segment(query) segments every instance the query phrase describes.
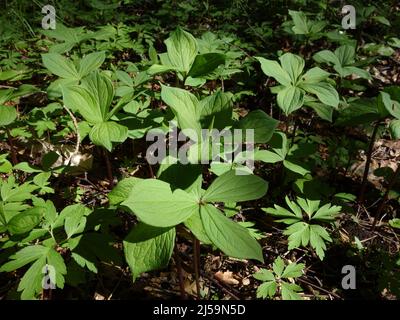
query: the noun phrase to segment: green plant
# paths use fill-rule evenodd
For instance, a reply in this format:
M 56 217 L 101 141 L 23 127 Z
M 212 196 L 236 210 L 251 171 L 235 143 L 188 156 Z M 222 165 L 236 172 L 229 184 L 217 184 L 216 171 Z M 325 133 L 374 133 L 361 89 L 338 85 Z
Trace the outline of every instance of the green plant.
M 326 248 L 326 242 L 331 242 L 332 239 L 326 229 L 319 224 L 333 222 L 342 208 L 339 206 L 332 206 L 330 203 L 320 206 L 320 200 L 311 200 L 298 197 L 297 198 L 296 202 L 292 201 L 286 196 L 285 199 L 287 205 L 290 209 L 290 211 L 280 206 L 275 204 L 273 208 L 265 208 L 264 211 L 279 219 L 277 221 L 288 225 L 284 232 L 288 237 L 289 242 L 288 247 L 289 250 L 302 246 L 305 247 L 309 245 L 313 248 L 320 259 L 323 260 Z
M 184 190 L 180 189 L 172 189 L 170 184 L 159 180 L 151 179 L 132 179 L 121 182 L 110 195 L 110 201 L 114 204 L 118 203 L 127 208 L 138 217 L 141 223 L 133 229 L 124 242 L 125 255 L 135 277 L 143 272 L 158 268 L 165 267 L 170 259 L 175 242 L 175 226 L 182 223 L 204 244 L 212 244 L 229 256 L 244 259 L 255 259 L 263 262 L 261 247 L 246 228 L 236 223 L 225 216 L 220 208 L 216 207 L 214 203 L 221 203 L 245 201 L 261 198 L 267 192 L 267 183 L 259 177 L 252 175 L 236 175 L 234 170 L 225 173 L 216 179 L 207 190 L 201 190 L 201 175 L 196 179 L 194 183 Z M 146 260 L 142 260 L 143 252 L 148 252 Z
M 339 97 L 337 92 L 328 79 L 331 74 L 317 67 L 311 69 L 304 73 L 304 69 L 305 63 L 303 58 L 297 55 L 290 53 L 285 53 L 279 58 L 280 64 L 273 60 L 269 60 L 262 57 L 256 57 L 261 64 L 262 71 L 267 75 L 276 79 L 280 85 L 271 89 L 273 93 L 277 93 L 277 102 L 279 107 L 284 111 L 286 115 L 290 114 L 305 105 L 314 109 L 321 117 L 320 107 L 329 108 L 337 108 L 339 103 Z M 313 98 L 314 94 L 318 99 Z
M 294 262 L 285 266 L 284 260 L 280 257 L 277 257 L 274 262 L 272 271 L 264 269 L 261 269 L 252 275 L 257 280 L 264 282 L 257 287 L 257 298 L 274 298 L 278 293 L 283 300 L 301 300 L 301 296 L 297 293 L 302 291 L 301 287 L 294 283 L 294 279 L 302 276 L 305 265 L 301 263 L 299 264 Z

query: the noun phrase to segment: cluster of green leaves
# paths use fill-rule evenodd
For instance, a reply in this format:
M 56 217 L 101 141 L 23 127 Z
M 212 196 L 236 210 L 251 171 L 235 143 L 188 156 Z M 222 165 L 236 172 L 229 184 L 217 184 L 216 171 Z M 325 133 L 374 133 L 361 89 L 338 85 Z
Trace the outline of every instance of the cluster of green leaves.
M 294 262 L 285 266 L 285 261 L 279 257 L 274 260 L 272 271 L 264 269 L 261 269 L 252 275 L 257 280 L 264 282 L 257 288 L 257 298 L 274 298 L 278 293 L 283 300 L 302 300 L 298 292 L 302 292 L 302 288 L 293 282 L 294 279 L 302 276 L 305 265 L 301 263 L 299 264 Z
M 302 246 L 305 247 L 309 245 L 315 250 L 319 258 L 323 260 L 326 248 L 326 242 L 331 242 L 332 239 L 326 229 L 319 224 L 322 223 L 333 222 L 342 208 L 339 206 L 332 206 L 330 203 L 320 206 L 320 200 L 311 200 L 298 197 L 296 202 L 292 201 L 287 197 L 285 197 L 286 204 L 290 209 L 290 211 L 278 205 L 274 205 L 274 208 L 265 208 L 264 211 L 280 220 L 276 220 L 289 226 L 284 230 L 284 234 L 289 236 L 288 238 L 289 242 L 288 247 L 289 250 Z
M 321 111 L 325 108 L 337 108 L 339 103 L 339 96 L 334 86 L 329 81 L 329 73 L 317 67 L 311 69 L 304 73 L 305 62 L 303 58 L 297 55 L 290 53 L 285 53 L 279 58 L 280 64 L 273 60 L 269 60 L 262 57 L 257 57 L 261 64 L 261 67 L 264 73 L 278 81 L 280 85 L 270 89 L 277 94 L 277 102 L 279 107 L 288 115 L 299 109 L 304 105 L 311 107 L 324 119 L 331 120 L 325 115 L 330 113 L 327 111 Z
M 168 183 L 158 179 L 147 179 L 129 178 L 120 182 L 110 194 L 110 203 L 127 208 L 138 217 L 140 223 L 135 226 L 124 242 L 125 256 L 135 277 L 143 272 L 158 268 L 165 267 L 169 262 L 175 243 L 175 226 L 183 223 L 202 243 L 215 246 L 229 256 L 244 259 L 255 259 L 263 262 L 263 257 L 261 247 L 246 228 L 226 217 L 222 209 L 217 207 L 215 203 L 229 203 L 253 200 L 262 197 L 267 191 L 268 184 L 262 179 L 253 175 L 237 175 L 233 169 L 223 174 L 213 181 L 206 191 L 201 188 L 201 175 L 197 175 L 193 183 L 184 190 L 178 188 L 174 188 Z M 146 259 L 142 260 L 145 252 Z

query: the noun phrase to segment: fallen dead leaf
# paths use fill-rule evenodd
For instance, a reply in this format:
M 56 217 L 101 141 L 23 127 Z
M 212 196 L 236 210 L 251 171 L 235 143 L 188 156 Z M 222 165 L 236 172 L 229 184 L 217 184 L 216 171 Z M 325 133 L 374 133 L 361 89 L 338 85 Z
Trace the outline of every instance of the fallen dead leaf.
M 227 271 L 223 272 L 219 271 L 216 274 L 215 272 L 215 277 L 222 282 L 232 285 L 238 285 L 239 283 L 239 281 L 233 277 L 233 273 L 231 271 Z

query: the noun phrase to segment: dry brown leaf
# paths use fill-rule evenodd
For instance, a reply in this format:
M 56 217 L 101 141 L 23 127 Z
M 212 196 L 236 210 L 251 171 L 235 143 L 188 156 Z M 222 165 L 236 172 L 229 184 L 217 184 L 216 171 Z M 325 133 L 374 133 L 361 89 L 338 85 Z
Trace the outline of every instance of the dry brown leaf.
M 233 273 L 231 271 L 227 271 L 223 272 L 219 271 L 216 274 L 215 272 L 215 277 L 222 282 L 232 285 L 238 285 L 239 283 L 239 281 L 233 277 Z

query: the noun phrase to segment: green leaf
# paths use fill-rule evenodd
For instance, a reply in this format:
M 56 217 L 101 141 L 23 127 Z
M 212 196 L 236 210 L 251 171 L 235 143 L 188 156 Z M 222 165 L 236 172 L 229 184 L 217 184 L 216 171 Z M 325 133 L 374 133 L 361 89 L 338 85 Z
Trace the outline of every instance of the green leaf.
M 338 93 L 335 88 L 331 85 L 325 82 L 315 83 L 311 84 L 302 82 L 304 83 L 300 83 L 301 88 L 308 92 L 316 95 L 320 101 L 326 104 L 335 108 L 337 108 L 339 103 L 339 97 Z
M 211 124 L 213 128 L 221 130 L 228 126 L 230 126 L 232 122 L 232 115 L 233 111 L 232 100 L 232 95 L 218 90 L 217 92 L 201 100 L 199 104 L 200 112 L 200 120 L 203 128 L 209 128 Z
M 82 81 L 82 87 L 86 88 L 88 92 L 90 92 L 94 98 L 97 109 L 100 110 L 102 117 L 103 121 L 109 120 L 110 116 L 109 111 L 114 95 L 114 90 L 112 82 L 109 77 L 102 73 L 96 71 L 91 73 L 86 77 Z
M 161 97 L 164 102 L 171 108 L 176 117 L 178 121 L 179 127 L 182 129 L 191 129 L 200 132 L 201 126 L 200 128 L 199 115 L 200 112 L 199 107 L 199 101 L 193 94 L 188 91 L 179 88 L 175 88 L 162 85 L 161 93 Z
M 279 83 L 285 86 L 290 86 L 291 84 L 291 79 L 288 73 L 280 66 L 278 62 L 260 57 L 256 57 L 256 58 L 261 64 L 262 71 L 268 76 L 271 77 L 275 78 Z
M 318 83 L 325 80 L 329 77 L 330 73 L 327 72 L 317 67 L 314 67 L 306 72 L 302 77 L 302 81 L 308 83 Z
M 152 179 L 146 179 L 148 180 L 143 180 L 134 185 L 128 198 L 121 204 L 127 207 L 143 222 L 149 225 L 160 227 L 171 227 L 183 222 L 196 212 L 198 211 L 198 200 L 194 195 L 187 193 L 182 190 L 178 189 L 172 192 L 169 184 L 160 180 Z
M 313 59 L 318 62 L 321 63 L 325 62 L 326 63 L 331 63 L 334 65 L 340 65 L 340 62 L 338 58 L 332 51 L 328 50 L 322 50 L 313 55 Z
M 304 102 L 304 92 L 300 88 L 292 86 L 288 86 L 279 91 L 277 97 L 277 102 L 279 107 L 284 111 L 286 115 L 288 115 L 298 109 L 301 108 Z
M 31 245 L 33 246 L 28 246 L 18 251 L 10 257 L 11 260 L 0 267 L 0 272 L 10 272 L 18 269 L 38 259 L 47 253 L 48 248 L 41 245 Z
M 85 77 L 87 75 L 91 72 L 99 68 L 103 63 L 105 59 L 105 53 L 103 52 L 94 52 L 83 57 L 79 64 L 79 74 L 81 78 Z
M 400 139 L 400 120 L 396 119 L 391 121 L 389 126 L 392 138 L 395 140 L 396 140 Z
M 193 233 L 198 240 L 205 244 L 212 244 L 212 242 L 207 235 L 207 234 L 203 226 L 203 224 L 200 215 L 200 211 L 199 211 L 197 212 L 196 212 L 184 222 L 185 226 Z
M 317 114 L 320 118 L 327 121 L 332 122 L 333 111 L 334 109 L 333 108 L 322 103 L 311 101 L 307 102 L 305 102 L 305 105 L 312 108 Z
M 277 257 L 279 258 L 276 258 L 273 264 L 273 270 L 276 275 L 280 278 L 281 277 L 285 267 L 285 264 L 282 258 L 281 257 Z
M 332 205 L 328 203 L 326 204 L 320 208 L 318 210 L 315 214 L 312 215 L 311 220 L 316 220 L 328 222 L 334 220 L 339 212 L 340 212 L 341 208 L 340 206 L 330 206 Z
M 74 235 L 83 232 L 86 224 L 86 216 L 91 213 L 91 210 L 81 204 L 77 204 L 66 207 L 59 215 L 65 217 L 64 228 L 68 238 L 70 238 Z
M 262 268 L 254 274 L 253 275 L 254 278 L 261 281 L 275 281 L 275 277 L 273 273 L 270 271 Z
M 297 55 L 290 53 L 286 53 L 279 57 L 280 61 L 283 69 L 288 73 L 293 85 L 295 85 L 296 84 L 298 79 L 302 73 L 305 65 L 305 62 L 303 58 Z
M 224 252 L 226 255 L 241 259 L 254 259 L 263 262 L 262 249 L 256 240 L 251 236 L 247 229 L 234 222 L 228 218 L 214 206 L 209 204 L 207 204 L 200 207 L 200 214 L 204 229 L 207 235 L 214 245 Z
M 378 103 L 381 101 L 388 112 L 394 117 L 398 119 L 400 119 L 400 102 L 392 100 L 390 95 L 388 93 L 384 92 L 380 92 L 379 97 Z
M 0 105 L 0 126 L 5 126 L 9 125 L 14 122 L 14 121 L 17 117 L 17 113 L 15 108 L 11 106 Z
M 117 123 L 112 121 L 106 121 L 108 122 L 103 122 L 95 124 L 91 130 L 89 134 L 90 140 L 96 145 L 102 146 L 111 152 L 113 147 L 112 142 L 123 142 L 127 139 L 128 135 L 128 128 Z
M 295 263 L 291 263 L 286 267 L 281 276 L 283 278 L 293 278 L 300 277 L 305 266 L 305 265 L 301 263 L 299 264 Z
M 270 298 L 274 297 L 275 294 L 277 289 L 277 285 L 275 281 L 269 281 L 261 284 L 257 289 L 257 298 L 264 298 L 264 299 L 269 297 Z
M 216 53 L 207 53 L 203 54 L 197 55 L 190 70 L 188 75 L 194 78 L 199 77 L 205 76 L 207 75 L 216 69 L 219 65 L 224 64 L 225 64 L 225 58 L 226 58 L 224 54 Z
M 354 61 L 355 55 L 355 47 L 350 45 L 344 45 L 342 46 L 341 46 L 335 50 L 335 54 L 338 59 L 340 65 L 344 67 L 352 64 L 356 61 Z
M 129 266 L 132 271 L 134 279 L 142 273 L 153 270 L 165 268 L 168 264 L 172 254 L 175 243 L 175 228 L 162 228 L 150 226 L 143 223 L 138 223 L 125 239 L 123 243 L 125 256 Z
M 130 194 L 131 190 L 136 184 L 137 183 L 142 180 L 142 179 L 134 177 L 130 177 L 122 180 L 118 182 L 118 183 L 108 195 L 109 201 L 111 205 L 117 205 L 126 200 Z
M 169 59 L 172 65 L 182 72 L 188 73 L 193 63 L 198 52 L 197 42 L 195 38 L 189 33 L 178 27 L 165 42 L 167 49 Z
M 80 76 L 73 62 L 67 59 L 61 55 L 57 53 L 48 53 L 46 54 L 42 54 L 42 59 L 44 66 L 54 74 L 62 78 L 69 79 L 79 80 Z
M 62 87 L 63 95 L 63 99 L 64 103 L 67 107 L 79 112 L 83 117 L 87 121 L 92 124 L 104 121 L 103 120 L 103 116 L 101 111 L 97 103 L 97 99 L 93 95 L 93 94 L 86 89 L 82 87 L 78 86 L 68 86 L 66 87 Z
M 29 209 L 20 213 L 12 218 L 8 223 L 8 229 L 11 234 L 22 234 L 28 232 L 33 229 L 37 225 L 38 225 L 42 217 L 44 212 L 44 208 L 40 207 L 36 207 Z
M 323 260 L 325 255 L 324 250 L 325 252 L 326 248 L 325 242 L 331 242 L 332 240 L 325 228 L 321 226 L 317 225 L 310 225 L 310 242 L 311 246 L 315 249 L 318 256 L 321 260 Z
M 244 118 L 240 120 L 238 124 L 238 128 L 243 129 L 254 129 L 254 143 L 267 143 L 271 139 L 273 134 L 279 123 L 279 121 L 269 116 L 261 110 L 255 110 L 247 114 Z
M 389 225 L 393 228 L 400 229 L 400 219 L 398 218 L 394 218 L 396 219 L 389 220 Z
M 42 281 L 45 280 L 45 269 L 47 269 L 50 282 L 62 289 L 64 285 L 64 276 L 66 273 L 66 267 L 61 255 L 51 248 L 40 245 L 35 245 L 33 246 L 29 246 L 22 249 L 10 257 L 12 260 L 3 265 L 0 269 L 0 272 L 9 272 L 20 268 L 31 262 L 35 261 L 25 273 L 20 282 L 18 287 L 18 291 L 22 291 L 21 298 L 24 299 L 34 299 L 38 293 L 42 291 Z
M 292 18 L 294 25 L 292 29 L 295 34 L 306 34 L 310 33 L 310 31 L 307 19 L 304 13 L 300 11 L 289 10 L 289 14 Z
M 268 183 L 260 177 L 253 175 L 236 175 L 236 170 L 231 170 L 216 178 L 209 188 L 208 188 L 203 197 L 203 200 L 211 202 L 237 202 L 258 199 L 266 194 L 268 187 Z
M 285 300 L 302 300 L 300 296 L 297 292 L 301 292 L 302 290 L 302 288 L 297 285 L 292 283 L 282 282 L 281 285 L 281 289 L 282 299 Z
M 283 158 L 279 155 L 277 153 L 266 150 L 256 150 L 254 154 L 254 160 L 257 161 L 262 161 L 266 163 L 274 163 L 279 162 L 284 160 L 284 158 Z
M 36 260 L 25 273 L 20 282 L 18 287 L 18 291 L 22 291 L 21 296 L 21 300 L 31 300 L 35 298 L 36 294 L 42 290 L 42 280 L 44 276 L 43 269 L 46 264 L 46 257 L 44 256 Z

